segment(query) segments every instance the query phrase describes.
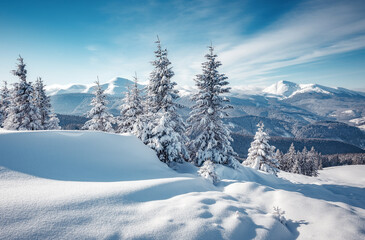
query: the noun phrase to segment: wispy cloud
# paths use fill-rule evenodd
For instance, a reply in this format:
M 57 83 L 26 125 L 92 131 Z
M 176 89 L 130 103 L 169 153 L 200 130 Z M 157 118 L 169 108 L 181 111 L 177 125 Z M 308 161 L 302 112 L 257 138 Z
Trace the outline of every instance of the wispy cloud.
M 87 45 L 85 48 L 89 51 L 93 52 L 98 50 L 98 47 L 95 45 Z
M 225 69 L 229 74 L 232 80 L 238 83 L 244 81 L 255 81 L 264 76 L 269 77 L 275 76 L 275 71 L 286 67 L 315 61 L 332 55 L 360 49 L 365 47 L 365 21 L 364 8 L 360 5 L 350 5 L 343 2 L 329 1 L 331 2 L 313 1 L 301 5 L 296 9 L 288 13 L 279 20 L 257 35 L 251 36 L 241 44 L 229 46 L 220 53 L 220 58 L 225 65 Z

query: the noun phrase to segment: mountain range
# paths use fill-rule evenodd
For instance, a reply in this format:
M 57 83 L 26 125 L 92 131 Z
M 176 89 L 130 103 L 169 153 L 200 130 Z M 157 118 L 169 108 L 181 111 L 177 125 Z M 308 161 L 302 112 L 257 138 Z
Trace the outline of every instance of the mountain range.
M 269 134 L 273 136 L 305 138 L 316 138 L 337 140 L 352 144 L 361 148 L 365 148 L 365 122 L 365 93 L 342 88 L 333 88 L 316 84 L 298 84 L 287 81 L 280 81 L 255 93 L 246 90 L 242 87 L 232 87 L 231 92 L 228 96 L 233 107 L 229 112 L 230 118 L 224 120 L 233 127 L 235 133 L 247 135 L 253 135 L 256 130 L 256 124 L 260 121 L 264 123 Z M 48 86 L 47 91 L 51 98 L 52 105 L 56 113 L 61 114 L 83 116 L 91 108 L 90 103 L 93 96 L 94 85 L 85 85 L 75 84 L 66 86 Z M 112 114 L 119 115 L 119 110 L 124 94 L 133 82 L 127 79 L 117 77 L 102 85 L 102 89 L 108 94 L 109 108 Z M 189 99 L 195 90 L 179 87 L 181 95 L 177 102 L 182 106 L 180 113 L 186 118 L 190 112 L 190 108 L 194 103 Z M 143 84 L 138 86 L 143 89 Z

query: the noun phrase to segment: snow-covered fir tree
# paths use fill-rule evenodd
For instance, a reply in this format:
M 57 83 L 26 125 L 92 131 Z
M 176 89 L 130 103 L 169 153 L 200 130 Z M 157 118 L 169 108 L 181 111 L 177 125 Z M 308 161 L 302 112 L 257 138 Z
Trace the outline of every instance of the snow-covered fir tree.
M 281 170 L 280 165 L 283 159 L 284 155 L 278 148 L 275 153 L 275 158 L 278 162 L 279 164 L 279 170 L 280 168 Z
M 147 112 L 143 116 L 147 124 L 142 139 L 143 142 L 156 151 L 158 156 L 161 161 L 169 164 L 173 162 L 181 162 L 188 159 L 189 155 L 186 146 L 188 139 L 185 133 L 185 125 L 182 118 L 177 112 L 178 105 L 174 102 L 178 97 L 178 91 L 173 87 L 177 84 L 170 79 L 175 75 L 171 67 L 171 63 L 168 58 L 166 49 L 162 50 L 159 38 L 157 41 L 157 49 L 155 52 L 155 59 L 152 63 L 154 69 L 150 76 L 149 83 L 147 87 L 147 104 L 146 108 Z
M 158 114 L 159 118 L 157 118 L 159 121 L 151 131 L 152 138 L 149 139 L 148 146 L 149 146 L 156 151 L 157 155 L 161 161 L 170 164 L 174 162 L 182 162 L 188 158 L 186 147 L 184 144 L 184 141 L 180 141 L 182 138 L 180 134 L 175 130 L 177 124 L 174 120 L 174 116 L 169 112 L 160 112 Z
M 4 84 L 0 91 L 0 127 L 2 127 L 3 123 L 5 120 L 7 116 L 7 109 L 9 108 L 10 104 L 10 92 L 8 88 L 7 87 L 7 83 L 8 82 L 4 81 Z
M 294 162 L 297 160 L 295 160 L 297 157 L 297 153 L 295 149 L 294 144 L 292 143 L 288 151 L 282 158 L 279 163 L 279 166 L 280 170 L 288 172 L 291 172 L 293 168 Z
M 62 128 L 59 125 L 59 123 L 60 121 L 55 113 L 51 113 L 49 116 L 48 123 L 47 121 L 46 129 L 51 130 L 59 130 Z
M 122 103 L 121 109 L 120 116 L 118 120 L 118 127 L 117 132 L 122 133 L 130 132 L 134 134 L 139 137 L 143 131 L 144 127 L 142 116 L 144 114 L 143 109 L 144 111 L 143 104 L 143 100 L 141 96 L 140 91 L 138 87 L 138 81 L 136 75 L 134 78 L 134 83 L 132 86 L 128 86 L 128 89 L 123 100 L 123 105 Z
M 293 173 L 306 175 L 306 162 L 307 154 L 308 152 L 306 147 L 304 147 L 302 151 L 303 152 L 298 151 L 294 162 L 293 167 L 291 171 Z
M 26 65 L 23 60 L 23 58 L 19 55 L 17 67 L 17 70 L 13 70 L 13 74 L 19 77 L 19 82 L 14 84 L 14 87 L 11 92 L 11 102 L 9 107 L 7 111 L 7 116 L 3 124 L 5 129 L 14 130 L 39 130 L 43 128 L 41 122 L 41 117 L 34 98 L 34 89 L 31 83 L 27 82 L 26 73 L 27 75 Z
M 310 176 L 317 176 L 318 174 L 317 170 L 318 170 L 321 164 L 321 159 L 319 154 L 315 150 L 313 146 L 309 152 L 305 146 L 302 151 L 296 151 L 294 147 L 293 143 L 292 143 L 287 153 L 283 155 L 277 154 L 277 159 L 279 159 L 279 169 L 283 171 Z
M 304 148 L 301 154 L 302 158 L 301 167 L 301 174 L 309 176 L 317 176 L 318 174 L 319 160 L 319 156 L 317 152 L 315 150 L 313 146 L 310 151 L 309 150 L 308 152 L 306 148 Z
M 83 129 L 99 131 L 112 132 L 114 131 L 112 125 L 114 122 L 114 117 L 108 112 L 108 108 L 107 107 L 108 101 L 106 100 L 106 96 L 100 85 L 99 80 L 98 80 L 94 83 L 96 83 L 94 95 L 95 95 L 91 102 L 91 106 L 92 106 L 91 110 L 87 113 L 87 117 L 91 119 L 86 122 L 83 127 Z
M 311 149 L 308 154 L 308 157 L 313 159 L 315 167 L 315 169 L 320 170 L 322 169 L 321 155 L 317 152 L 313 146 L 312 145 Z
M 133 127 L 133 121 L 135 116 L 134 111 L 131 106 L 132 99 L 131 98 L 131 91 L 130 86 L 127 86 L 127 90 L 123 99 L 123 103 L 120 107 L 120 116 L 116 119 L 117 121 L 117 128 L 116 132 L 119 133 L 129 133 L 132 131 Z
M 213 163 L 209 160 L 208 160 L 203 163 L 203 165 L 199 168 L 198 173 L 198 174 L 204 178 L 208 179 L 210 181 L 214 184 L 216 184 L 220 180 L 218 175 L 217 174 L 215 170 L 215 164 Z
M 305 166 L 305 175 L 310 176 L 314 176 L 315 178 L 318 174 L 318 161 L 316 152 L 313 146 L 310 151 L 307 152 Z
M 52 113 L 51 109 L 51 105 L 49 96 L 47 96 L 45 90 L 45 86 L 42 79 L 38 78 L 34 84 L 35 94 L 34 93 L 36 105 L 39 110 L 41 118 L 41 122 L 42 128 L 46 130 L 55 129 L 59 129 L 59 124 L 58 126 L 59 121 L 56 115 Z M 52 117 L 52 123 L 50 123 L 51 119 Z
M 204 162 L 209 160 L 214 163 L 223 164 L 231 166 L 235 166 L 237 161 L 235 158 L 236 154 L 231 146 L 233 140 L 230 136 L 231 132 L 227 125 L 223 123 L 222 118 L 227 116 L 226 109 L 230 107 L 226 104 L 229 100 L 221 95 L 228 93 L 231 88 L 225 87 L 229 84 L 225 75 L 218 72 L 219 65 L 221 67 L 221 62 L 216 60 L 217 56 L 214 52 L 214 48 L 210 45 L 209 53 L 205 55 L 207 61 L 201 64 L 203 73 L 196 76 L 195 80 L 198 91 L 192 98 L 194 105 L 187 121 L 189 125 L 188 132 L 191 138 L 189 145 L 189 149 L 192 154 L 192 160 L 197 166 L 201 166 Z
M 276 174 L 278 170 L 279 162 L 275 159 L 275 155 L 274 153 L 275 147 L 270 145 L 268 142 L 269 138 L 268 134 L 264 130 L 264 124 L 262 123 L 257 124 L 258 128 L 250 147 L 248 151 L 248 157 L 243 163 L 243 165 L 251 167 L 257 170 L 261 170 L 272 174 Z

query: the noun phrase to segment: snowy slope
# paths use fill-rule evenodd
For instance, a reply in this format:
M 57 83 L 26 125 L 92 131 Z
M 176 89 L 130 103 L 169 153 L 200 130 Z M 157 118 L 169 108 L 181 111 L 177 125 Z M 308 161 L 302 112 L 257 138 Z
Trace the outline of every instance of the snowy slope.
M 364 93 L 350 90 L 348 89 L 337 87 L 338 88 L 333 88 L 317 84 L 298 84 L 288 81 L 279 81 L 271 85 L 263 90 L 262 92 L 270 96 L 275 96 L 283 98 L 291 98 L 297 95 L 307 93 L 318 93 L 327 95 L 331 95 L 360 97 L 364 97 L 365 95 Z
M 177 166 L 178 172 L 172 170 L 158 161 L 153 152 L 132 136 L 125 136 L 95 132 L 61 131 L 38 132 L 0 132 L 0 239 L 297 239 L 361 239 L 365 237 L 364 230 L 365 209 L 364 191 L 365 183 L 363 178 L 364 166 L 350 166 L 327 169 L 321 172 L 319 179 L 283 173 L 278 178 L 243 167 L 237 170 L 221 166 L 216 170 L 223 179 L 219 185 L 215 186 L 195 175 L 197 169 L 189 164 Z M 272 213 L 273 206 L 278 206 L 285 211 L 286 225 L 281 224 Z
M 281 120 L 301 125 L 323 120 L 334 120 L 346 123 L 364 129 L 362 125 L 357 125 L 354 120 L 365 116 L 365 93 L 350 90 L 342 88 L 333 88 L 315 84 L 299 84 L 288 81 L 280 81 L 264 89 L 259 87 L 247 86 L 233 86 L 229 95 L 232 104 L 234 108 L 228 111 L 231 117 L 240 117 L 250 115 L 271 118 L 275 120 Z M 93 84 L 87 85 L 74 84 L 72 85 L 56 85 L 46 86 L 47 91 L 51 98 L 52 105 L 56 113 L 70 115 L 83 115 L 90 110 L 90 103 L 94 89 Z M 101 85 L 104 90 L 108 94 L 109 108 L 112 113 L 118 115 L 121 102 L 128 85 L 132 84 L 132 81 L 124 78 L 116 77 Z M 181 96 L 179 103 L 186 107 L 180 111 L 183 115 L 187 115 L 190 111 L 189 107 L 193 104 L 189 97 L 197 90 L 194 86 L 182 86 L 178 85 L 177 87 Z M 140 84 L 140 88 L 145 87 Z
M 266 94 L 277 96 L 288 97 L 301 88 L 300 87 L 298 84 L 292 82 L 286 81 L 280 81 L 276 83 L 272 85 L 271 85 L 263 90 L 262 92 Z

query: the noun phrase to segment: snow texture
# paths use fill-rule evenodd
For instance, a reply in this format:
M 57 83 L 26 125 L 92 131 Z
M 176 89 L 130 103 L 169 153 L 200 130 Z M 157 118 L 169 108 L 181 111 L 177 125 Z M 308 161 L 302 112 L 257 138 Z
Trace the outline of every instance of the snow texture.
M 133 136 L 90 131 L 48 131 L 14 132 L 1 130 L 0 138 L 0 239 L 201 239 L 330 239 L 364 239 L 365 200 L 364 195 L 365 180 L 364 176 L 365 166 L 346 166 L 329 168 L 319 171 L 319 177 L 315 178 L 283 172 L 279 172 L 279 177 L 242 166 L 235 169 L 217 164 L 215 170 L 221 180 L 216 186 L 197 175 L 197 168 L 190 163 L 176 164 L 176 172 L 158 160 L 154 152 Z M 281 212 L 285 210 L 285 225 L 273 211 L 273 207 L 278 207 Z

